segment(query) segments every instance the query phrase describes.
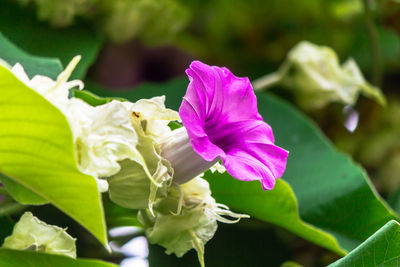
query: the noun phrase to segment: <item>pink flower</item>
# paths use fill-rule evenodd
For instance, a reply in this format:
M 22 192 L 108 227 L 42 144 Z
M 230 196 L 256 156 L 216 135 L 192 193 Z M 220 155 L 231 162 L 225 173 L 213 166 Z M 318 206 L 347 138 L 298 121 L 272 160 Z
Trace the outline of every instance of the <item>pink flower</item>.
M 282 176 L 286 167 L 288 152 L 274 144 L 274 136 L 271 128 L 262 118 L 257 109 L 257 100 L 250 82 L 248 78 L 240 78 L 235 76 L 226 68 L 207 65 L 195 60 L 186 71 L 190 81 L 187 91 L 179 111 L 180 116 L 188 134 L 192 148 L 204 160 L 210 162 L 220 158 L 228 173 L 237 179 L 245 181 L 259 180 L 262 184 L 263 188 L 269 190 L 273 188 L 276 179 Z

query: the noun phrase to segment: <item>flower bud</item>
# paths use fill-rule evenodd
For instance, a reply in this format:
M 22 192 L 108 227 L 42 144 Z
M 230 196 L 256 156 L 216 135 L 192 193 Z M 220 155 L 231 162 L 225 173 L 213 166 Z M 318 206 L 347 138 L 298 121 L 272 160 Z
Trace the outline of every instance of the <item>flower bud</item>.
M 258 80 L 254 82 L 256 88 L 268 87 L 268 83 L 281 85 L 293 91 L 299 105 L 303 108 L 308 110 L 321 108 L 332 102 L 337 102 L 349 105 L 354 105 L 360 93 L 374 99 L 381 104 L 385 104 L 385 99 L 379 88 L 373 86 L 366 81 L 354 60 L 350 58 L 340 66 L 338 57 L 333 49 L 329 47 L 316 45 L 306 41 L 302 41 L 289 51 L 287 58 L 278 71 Z

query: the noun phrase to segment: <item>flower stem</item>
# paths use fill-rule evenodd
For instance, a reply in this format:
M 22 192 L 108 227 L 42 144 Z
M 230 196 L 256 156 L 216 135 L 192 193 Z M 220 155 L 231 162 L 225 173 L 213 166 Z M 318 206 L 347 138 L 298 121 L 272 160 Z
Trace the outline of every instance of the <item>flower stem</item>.
M 379 37 L 377 29 L 375 24 L 373 20 L 374 16 L 372 8 L 372 0 L 362 0 L 364 8 L 364 12 L 366 27 L 367 28 L 370 41 L 371 48 L 372 64 L 372 83 L 377 86 L 380 87 L 382 84 L 383 65 L 382 62 L 381 48 L 379 42 Z
M 259 78 L 252 82 L 253 87 L 255 91 L 262 91 L 274 86 L 280 82 L 281 76 L 279 73 L 275 72 L 268 74 Z

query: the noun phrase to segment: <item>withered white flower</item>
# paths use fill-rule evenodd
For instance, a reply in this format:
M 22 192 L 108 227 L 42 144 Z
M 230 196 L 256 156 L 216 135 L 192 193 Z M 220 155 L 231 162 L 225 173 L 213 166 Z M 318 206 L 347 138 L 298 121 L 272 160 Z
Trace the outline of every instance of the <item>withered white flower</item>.
M 110 198 L 119 205 L 129 208 L 138 209 L 144 209 L 148 207 L 152 210 L 152 206 L 158 197 L 165 195 L 168 188 L 172 181 L 173 171 L 168 161 L 161 156 L 160 146 L 160 142 L 169 139 L 171 131 L 167 124 L 172 120 L 179 120 L 179 116 L 177 112 L 165 108 L 164 103 L 164 97 L 155 97 L 151 99 L 144 99 L 140 100 L 135 103 L 125 102 L 120 103 L 130 112 L 131 124 L 138 137 L 136 148 L 139 153 L 136 158 L 129 158 L 131 161 L 124 161 L 120 162 L 123 167 L 121 171 L 108 178 Z
M 171 186 L 168 196 L 158 201 L 154 208 L 154 216 L 147 210 L 141 210 L 138 215 L 138 219 L 145 228 L 146 235 L 150 243 L 156 243 L 166 248 L 166 253 L 169 254 L 173 253 L 179 257 L 183 256 L 186 252 L 193 248 L 197 251 L 198 257 L 201 265 L 204 266 L 204 246 L 214 235 L 217 229 L 217 221 L 228 223 L 235 223 L 242 218 L 248 218 L 248 215 L 232 213 L 227 206 L 221 204 L 217 204 L 211 193 L 208 182 L 201 178 L 197 177 L 184 184 L 179 185 L 175 183 Z M 232 217 L 232 219 L 225 218 L 224 216 Z
M 165 97 L 155 97 L 151 99 L 143 99 L 134 103 L 128 102 L 114 101 L 94 107 L 77 98 L 69 98 L 69 90 L 75 87 L 82 89 L 85 85 L 79 80 L 67 81 L 80 59 L 77 55 L 55 81 L 48 77 L 39 75 L 29 79 L 22 66 L 17 63 L 12 69 L 13 74 L 31 88 L 43 96 L 60 110 L 66 117 L 71 127 L 74 139 L 79 168 L 84 173 L 96 178 L 100 192 L 108 191 L 108 184 L 105 178 L 115 175 L 122 169 L 120 165 L 123 160 L 130 160 L 136 164 L 143 176 L 150 180 L 145 182 L 150 186 L 150 198 L 154 200 L 157 189 L 167 183 L 171 178 L 172 173 L 171 168 L 165 160 L 161 160 L 156 142 L 168 139 L 170 130 L 167 124 L 172 120 L 180 120 L 177 112 L 164 108 Z M 128 186 L 124 183 L 118 183 L 114 181 L 115 188 Z M 112 196 L 118 198 L 119 193 L 114 191 Z M 148 167 L 156 162 L 157 168 Z M 145 158 L 152 154 L 151 162 Z M 124 187 L 126 193 L 130 187 Z M 154 159 L 158 154 L 158 160 Z
M 257 91 L 274 85 L 280 85 L 293 91 L 299 105 L 305 109 L 319 109 L 331 102 L 336 102 L 348 105 L 354 105 L 360 94 L 374 99 L 381 104 L 385 104 L 385 99 L 379 88 L 373 86 L 366 81 L 354 60 L 350 58 L 340 66 L 338 57 L 332 48 L 325 46 L 319 46 L 306 41 L 302 41 L 290 50 L 285 61 L 277 72 L 271 74 L 257 80 L 253 84 Z
M 22 250 L 31 250 L 63 255 L 76 258 L 76 248 L 75 243 L 76 239 L 71 237 L 66 231 L 66 229 L 44 223 L 34 216 L 29 212 L 25 212 L 20 219 L 15 225 L 12 234 L 5 239 L 2 247 L 6 248 Z

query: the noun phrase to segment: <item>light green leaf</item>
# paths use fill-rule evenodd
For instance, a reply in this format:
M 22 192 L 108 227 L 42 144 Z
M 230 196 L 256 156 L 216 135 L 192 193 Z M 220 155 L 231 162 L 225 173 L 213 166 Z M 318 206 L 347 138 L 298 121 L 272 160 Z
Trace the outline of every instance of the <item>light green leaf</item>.
M 47 58 L 30 55 L 19 48 L 12 43 L 0 33 L 0 59 L 4 60 L 11 66 L 17 63 L 19 63 L 23 65 L 26 72 L 30 78 L 36 75 L 44 75 L 56 79 L 58 75 L 62 70 L 61 62 L 57 59 L 53 58 Z M 5 174 L 0 173 L 0 180 L 2 181 L 8 192 L 14 199 L 23 204 L 34 204 L 39 205 L 47 203 L 48 201 L 4 175 Z
M 0 249 L 0 266 L 4 267 L 27 266 L 54 267 L 94 267 L 116 267 L 117 265 L 96 260 L 78 259 L 74 259 L 64 256 L 47 254 L 38 252 L 28 251 L 22 251 L 7 249 Z
M 330 267 L 353 266 L 373 267 L 378 266 L 398 266 L 400 259 L 400 225 L 397 221 L 391 220 L 359 246 L 352 251 L 345 257 L 328 266 Z
M 30 78 L 38 74 L 47 76 L 56 79 L 58 75 L 62 70 L 62 66 L 60 61 L 55 58 L 47 58 L 30 55 L 19 48 L 12 43 L 0 32 L 0 59 L 5 60 L 8 64 L 12 66 L 17 63 L 19 63 L 24 66 L 26 72 Z
M 77 166 L 71 129 L 64 115 L 44 98 L 21 82 L 9 71 L 0 66 L 0 172 L 51 203 L 83 225 L 97 238 L 104 244 L 107 244 L 106 230 L 100 196 L 95 179 L 80 172 Z
M 273 191 L 265 192 L 258 185 L 258 189 L 253 188 L 252 183 L 240 182 L 240 188 L 235 179 L 215 174 L 215 179 L 208 176 L 213 196 L 220 202 L 240 211 L 268 222 L 272 222 L 298 234 L 308 240 L 339 253 L 344 250 L 350 251 L 391 219 L 398 219 L 395 214 L 374 190 L 365 172 L 347 156 L 337 151 L 315 125 L 297 110 L 278 98 L 268 93 L 257 94 L 258 100 L 258 108 L 265 121 L 271 125 L 278 145 L 290 151 L 287 168 L 284 178 L 290 186 L 279 180 L 277 186 Z M 120 93 L 111 92 L 91 84 L 87 87 L 102 96 L 119 96 L 134 101 L 141 98 L 157 95 L 166 95 L 166 104 L 168 108 L 178 109 L 188 84 L 186 77 L 163 84 L 151 84 L 143 85 L 133 90 Z M 297 220 L 297 224 L 290 224 L 273 217 L 282 210 L 290 213 L 281 216 L 286 216 L 294 222 L 299 214 L 302 220 Z M 224 187 L 223 195 L 219 196 L 218 189 Z M 298 203 L 298 215 L 294 196 L 293 191 Z M 223 186 L 218 179 L 224 179 L 225 182 Z M 330 237 L 334 237 L 339 245 L 334 242 Z M 264 211 L 270 208 L 277 209 L 272 211 Z M 316 227 L 326 232 L 317 231 Z M 239 204 L 237 195 L 241 196 Z
M 2 1 L 0 11 L 0 19 L 1 31 L 7 38 L 27 52 L 36 56 L 51 57 L 59 58 L 65 67 L 75 55 L 81 55 L 82 59 L 72 75 L 71 76 L 72 79 L 81 79 L 85 76 L 88 69 L 95 60 L 100 49 L 103 43 L 104 38 L 95 34 L 93 30 L 86 25 L 79 25 L 66 29 L 54 29 L 45 24 L 38 22 L 35 14 L 28 9 L 20 7 L 12 1 Z M 57 72 L 53 78 L 55 78 L 59 72 Z
M 6 189 L 9 194 L 17 201 L 22 204 L 29 205 L 40 205 L 48 203 L 48 201 L 15 181 L 1 173 L 0 174 L 0 181 L 2 182 Z

